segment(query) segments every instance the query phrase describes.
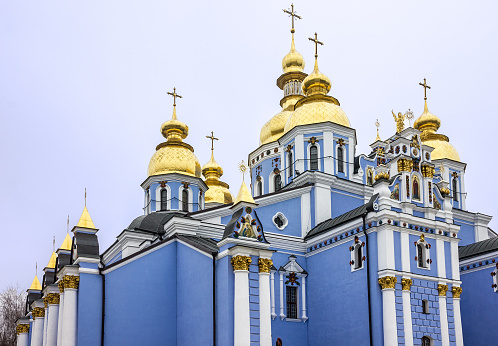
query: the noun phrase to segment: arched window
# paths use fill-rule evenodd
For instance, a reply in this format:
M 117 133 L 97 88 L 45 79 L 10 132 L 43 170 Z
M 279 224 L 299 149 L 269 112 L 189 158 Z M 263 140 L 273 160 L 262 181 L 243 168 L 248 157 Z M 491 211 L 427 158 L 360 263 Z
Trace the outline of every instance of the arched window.
M 167 210 L 167 201 L 168 199 L 167 194 L 167 190 L 163 188 L 160 193 L 161 202 L 161 206 L 160 209 L 163 210 Z
M 414 176 L 413 179 L 413 187 L 412 189 L 413 199 L 418 200 L 420 200 L 420 188 L 418 178 Z
M 274 184 L 275 192 L 279 191 L 282 187 L 281 181 L 281 177 L 280 174 L 276 174 L 274 178 Z
M 263 186 L 262 181 L 257 181 L 257 195 L 260 196 L 263 194 Z
M 184 188 L 182 191 L 182 210 L 188 212 L 189 210 L 189 205 L 188 201 L 189 197 L 188 193 L 188 189 Z
M 357 269 L 362 268 L 362 262 L 363 264 L 362 256 L 363 258 L 362 252 L 362 248 L 361 244 L 357 244 L 355 247 L 354 264 L 354 268 Z
M 454 201 L 458 201 L 457 185 L 458 181 L 457 183 L 457 178 L 455 178 L 457 177 L 453 178 L 452 182 L 453 194 L 453 199 Z
M 426 264 L 425 255 L 424 243 L 420 243 L 418 244 L 417 245 L 417 254 L 418 266 L 421 268 L 426 268 L 427 262 Z
M 431 339 L 429 337 L 425 336 L 423 336 L 421 341 L 422 341 L 421 345 L 424 346 L 431 346 Z
M 204 208 L 202 195 L 202 191 L 200 191 L 199 194 L 198 202 L 199 210 L 202 210 Z
M 289 170 L 289 177 L 292 177 L 293 175 L 293 168 L 292 153 L 290 150 L 288 153 Z
M 337 159 L 338 168 L 338 172 L 344 173 L 344 154 L 343 149 L 342 147 L 338 147 L 337 151 L 338 161 Z
M 317 146 L 313 145 L 310 148 L 310 170 L 318 170 L 318 151 Z

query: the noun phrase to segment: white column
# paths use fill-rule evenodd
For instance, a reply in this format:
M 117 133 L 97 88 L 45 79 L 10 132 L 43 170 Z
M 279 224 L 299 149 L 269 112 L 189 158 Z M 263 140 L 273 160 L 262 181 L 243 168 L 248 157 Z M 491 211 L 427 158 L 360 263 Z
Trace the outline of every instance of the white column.
M 274 272 L 271 272 L 270 275 L 270 282 L 271 300 L 271 318 L 274 319 L 275 319 L 276 315 L 275 308 L 275 302 L 274 277 Z
M 325 184 L 315 183 L 315 224 L 317 224 L 330 218 L 331 218 L 331 193 L 330 186 Z
M 303 135 L 301 134 L 295 137 L 294 145 L 295 147 L 295 159 L 294 157 L 295 163 L 296 161 L 295 167 L 299 172 L 301 175 L 304 171 L 305 166 L 304 155 L 304 145 L 303 140 L 304 142 Z
M 250 346 L 250 321 L 249 298 L 249 266 L 251 262 L 251 257 L 238 255 L 231 258 L 234 271 L 234 346 Z
M 20 333 L 17 338 L 17 346 L 28 346 L 29 338 L 29 333 Z
M 271 319 L 270 296 L 270 274 L 267 272 L 261 272 L 261 268 L 260 266 L 259 279 L 259 293 L 260 323 L 260 346 L 272 346 L 271 331 Z
M 379 279 L 379 283 L 381 284 L 382 288 L 383 314 L 383 323 L 384 341 L 384 345 L 397 345 L 397 328 L 396 319 L 395 296 L 395 288 L 394 288 L 397 279 L 394 277 L 387 276 Z
M 306 284 L 305 279 L 306 279 L 303 275 L 302 280 L 302 287 L 301 285 L 302 293 L 302 314 L 301 319 L 305 322 L 308 318 L 306 314 Z
M 407 280 L 406 285 L 402 280 L 403 291 L 402 289 L 403 312 L 404 325 L 405 341 L 405 346 L 413 346 L 413 336 L 412 321 L 411 310 L 410 291 L 412 283 L 411 279 L 402 279 Z
M 354 167 L 354 152 L 355 148 L 354 139 L 353 137 L 348 137 L 348 157 L 347 170 L 345 170 L 347 173 L 347 178 L 348 180 L 352 180 Z
M 406 272 L 410 272 L 410 247 L 409 234 L 405 232 L 402 231 L 400 236 L 401 248 L 401 263 L 402 271 Z
M 46 346 L 56 346 L 57 344 L 58 321 L 59 313 L 59 305 L 55 303 L 51 304 L 49 301 L 48 308 L 48 316 L 47 337 Z
M 31 346 L 42 346 L 43 341 L 42 336 L 43 338 L 43 327 L 44 321 L 43 317 L 34 317 L 33 326 L 33 331 L 31 341 Z
M 386 225 L 385 228 L 378 232 L 378 270 L 388 269 L 395 270 L 394 242 L 393 229 L 388 229 Z
M 444 240 L 440 239 L 436 239 L 436 248 L 437 264 L 437 268 L 438 276 L 441 278 L 446 278 L 446 268 L 445 253 Z
M 450 346 L 449 335 L 448 320 L 447 316 L 446 295 L 443 296 L 441 295 L 439 296 L 439 300 L 440 320 L 441 328 L 442 346 Z M 445 293 L 446 294 L 446 290 Z
M 64 292 L 64 310 L 63 314 L 64 316 L 62 332 L 62 346 L 76 346 L 77 340 L 77 289 L 73 288 L 69 288 L 65 287 Z
M 310 201 L 310 192 L 308 192 L 301 195 L 301 232 L 303 239 L 307 234 L 308 232 L 311 228 L 311 215 L 310 206 L 311 208 Z
M 279 273 L 280 277 L 280 316 L 281 320 L 284 320 L 285 316 L 286 317 L 284 313 L 284 302 L 283 283 L 283 273 Z
M 455 294 L 454 292 L 453 299 L 454 319 L 455 323 L 455 327 L 456 345 L 459 346 L 463 346 L 463 336 L 461 319 L 460 306 L 460 298 L 455 298 Z
M 324 168 L 323 172 L 329 174 L 334 174 L 334 158 L 333 133 L 329 132 L 324 132 L 323 135 L 323 141 L 324 163 Z
M 57 346 L 62 346 L 62 334 L 63 322 L 64 302 L 64 293 L 63 290 L 60 294 L 60 298 L 58 316 L 57 335 Z
M 450 246 L 451 254 L 451 259 L 452 275 L 452 279 L 455 280 L 460 280 L 459 263 L 458 245 L 458 241 L 456 240 L 451 242 L 451 248 Z
M 45 306 L 44 311 L 45 309 L 44 323 L 43 334 L 43 338 L 42 345 L 45 346 L 46 346 L 47 336 L 48 317 L 48 306 L 46 302 L 46 299 L 44 299 Z

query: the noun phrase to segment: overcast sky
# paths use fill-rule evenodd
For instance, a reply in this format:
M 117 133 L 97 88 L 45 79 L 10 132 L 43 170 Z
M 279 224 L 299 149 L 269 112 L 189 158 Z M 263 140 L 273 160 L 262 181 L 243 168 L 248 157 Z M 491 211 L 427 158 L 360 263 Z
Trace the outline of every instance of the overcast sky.
M 261 126 L 280 110 L 279 101 L 284 94 L 275 84 L 281 73 L 281 61 L 290 49 L 290 19 L 281 10 L 290 7 L 289 1 L 92 1 L 40 1 L 2 0 L 0 4 L 0 207 L 1 224 L 0 259 L 0 289 L 12 283 L 27 289 L 35 273 L 35 262 L 39 263 L 39 277 L 52 252 L 52 237 L 56 236 L 56 248 L 60 246 L 66 233 L 66 219 L 69 214 L 71 229 L 77 222 L 84 206 L 84 187 L 88 192 L 87 207 L 99 232 L 100 252 L 104 251 L 134 218 L 142 214 L 143 194 L 140 184 L 147 178 L 147 167 L 156 145 L 164 140 L 160 133 L 160 125 L 172 115 L 172 98 L 165 93 L 175 87 L 183 98 L 178 101 L 178 116 L 190 129 L 186 142 L 193 146 L 202 166 L 209 160 L 210 141 L 204 137 L 212 131 L 220 140 L 215 143 L 215 157 L 226 173 L 221 179 L 230 184 L 232 193 L 237 194 L 241 179 L 236 165 L 259 145 Z M 314 47 L 308 39 L 316 31 L 324 46 L 319 48 L 319 67 L 332 81 L 331 95 L 338 98 L 357 134 L 357 153 L 367 153 L 375 137 L 375 118 L 381 122 L 380 135 L 384 139 L 396 131 L 391 111 L 404 112 L 409 108 L 418 116 L 423 112 L 423 88 L 418 85 L 425 77 L 432 88 L 428 92 L 429 109 L 442 120 L 441 133 L 447 135 L 466 164 L 467 207 L 471 211 L 492 215 L 497 213 L 493 203 L 498 190 L 494 179 L 497 119 L 495 115 L 498 73 L 497 68 L 498 3 L 494 1 L 295 1 L 295 10 L 304 18 L 296 23 L 296 48 L 305 57 L 307 74 L 312 70 Z M 492 219 L 491 227 L 498 231 L 498 220 Z

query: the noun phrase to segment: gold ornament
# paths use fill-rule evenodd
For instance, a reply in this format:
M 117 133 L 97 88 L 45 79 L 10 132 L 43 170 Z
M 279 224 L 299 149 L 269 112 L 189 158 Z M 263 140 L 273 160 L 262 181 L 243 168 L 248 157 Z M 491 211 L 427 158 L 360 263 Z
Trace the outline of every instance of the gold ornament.
M 438 288 L 439 296 L 441 296 L 445 297 L 448 290 L 448 286 L 447 285 L 439 284 L 438 283 Z
M 18 324 L 16 328 L 17 335 L 21 334 L 22 333 L 29 333 L 30 325 L 28 324 Z
M 422 173 L 423 177 L 433 178 L 435 172 L 435 168 L 431 166 L 422 165 L 421 168 Z
M 394 119 L 396 123 L 396 129 L 397 127 L 396 133 L 398 133 L 398 134 L 403 131 L 404 127 L 404 123 L 405 115 L 400 112 L 399 111 L 397 117 L 393 110 L 392 109 L 392 112 Z
M 379 180 L 380 179 L 384 179 L 389 180 L 390 176 L 389 177 L 389 173 L 384 172 L 377 174 L 374 179 L 376 180 L 375 181 Z
M 232 257 L 231 261 L 234 271 L 237 270 L 249 270 L 249 267 L 252 262 L 252 260 L 250 256 L 246 256 L 238 255 L 233 257 Z
M 48 303 L 48 304 L 57 305 L 60 303 L 60 295 L 57 293 L 49 293 L 45 298 Z
M 393 289 L 395 288 L 395 284 L 397 283 L 397 278 L 392 276 L 386 276 L 378 279 L 378 281 L 381 286 L 382 290 L 390 288 Z
M 440 191 L 443 196 L 444 197 L 448 195 L 450 195 L 450 190 L 448 188 L 444 187 L 440 189 Z
M 44 309 L 39 307 L 35 307 L 34 309 L 33 307 L 32 313 L 33 319 L 40 318 L 44 317 L 45 315 L 45 311 Z
M 462 288 L 457 286 L 453 286 L 452 288 L 453 298 L 460 298 L 460 294 L 462 293 Z
M 402 286 L 402 290 L 405 290 L 410 291 L 411 287 L 411 286 L 413 283 L 411 279 L 402 278 L 401 282 Z
M 64 283 L 62 278 L 60 281 L 59 279 L 58 285 L 60 293 L 63 293 L 64 291 Z
M 271 268 L 273 264 L 273 261 L 270 259 L 263 258 L 259 258 L 258 260 L 259 272 L 262 273 L 269 273 Z
M 399 172 L 403 172 L 403 171 L 407 172 L 411 172 L 413 168 L 413 161 L 408 159 L 399 159 L 397 162 L 398 173 Z
M 78 289 L 79 283 L 79 278 L 80 277 L 76 276 L 67 275 L 63 277 L 64 284 L 64 288 L 67 289 L 69 288 L 74 289 Z
M 44 306 L 46 310 L 48 308 L 48 304 L 47 297 L 44 297 L 43 300 Z

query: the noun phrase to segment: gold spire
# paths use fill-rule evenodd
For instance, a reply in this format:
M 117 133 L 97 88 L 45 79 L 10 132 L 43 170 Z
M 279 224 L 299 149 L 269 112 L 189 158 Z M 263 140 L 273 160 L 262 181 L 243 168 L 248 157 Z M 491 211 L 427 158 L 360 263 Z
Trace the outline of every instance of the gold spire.
M 245 202 L 249 203 L 256 204 L 247 186 L 244 181 L 243 181 L 240 188 L 238 193 L 234 202 L 234 205 L 240 202 Z
M 53 252 L 47 265 L 47 268 L 51 268 L 51 269 L 55 268 L 57 256 L 55 252 Z
M 291 37 L 292 37 L 291 44 L 291 49 L 289 53 L 283 58 L 282 63 L 282 67 L 284 74 L 290 72 L 303 72 L 305 64 L 304 59 L 301 54 L 297 52 L 295 48 L 294 35 L 295 31 L 294 26 L 294 20 L 302 18 L 294 12 L 294 6 L 295 5 L 291 4 L 291 9 L 287 10 L 283 9 L 283 12 L 287 14 L 292 18 L 292 22 Z
M 92 220 L 88 211 L 87 207 L 85 206 L 80 218 L 77 224 L 77 227 L 81 227 L 85 228 L 96 229 L 96 228 Z
M 377 129 L 377 135 L 375 141 L 381 141 L 381 139 L 379 135 L 379 130 L 380 124 L 377 118 L 375 124 L 375 125 Z
M 60 247 L 61 250 L 71 250 L 72 242 L 72 240 L 68 233 L 67 233 L 65 238 L 61 246 Z
M 39 280 L 36 274 L 33 280 L 31 285 L 28 290 L 41 290 L 42 288 L 42 287 Z

